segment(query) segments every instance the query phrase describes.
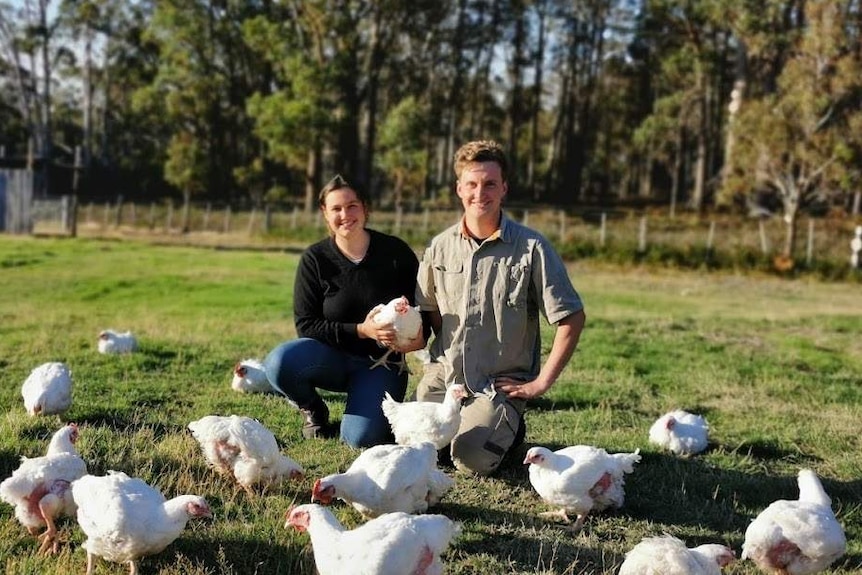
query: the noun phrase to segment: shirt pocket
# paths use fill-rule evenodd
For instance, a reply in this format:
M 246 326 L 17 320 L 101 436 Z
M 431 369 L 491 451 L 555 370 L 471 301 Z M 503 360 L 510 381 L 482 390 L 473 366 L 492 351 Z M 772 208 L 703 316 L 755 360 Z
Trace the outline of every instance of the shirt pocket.
M 441 262 L 434 264 L 434 271 L 437 284 L 440 288 L 437 295 L 437 301 L 441 313 L 451 313 L 458 309 L 463 297 L 465 286 L 464 271 L 463 262 L 457 262 L 451 263 Z
M 520 308 L 526 306 L 529 291 L 530 277 L 530 266 L 525 263 L 518 263 L 510 266 L 507 275 L 508 281 L 506 302 L 509 307 Z

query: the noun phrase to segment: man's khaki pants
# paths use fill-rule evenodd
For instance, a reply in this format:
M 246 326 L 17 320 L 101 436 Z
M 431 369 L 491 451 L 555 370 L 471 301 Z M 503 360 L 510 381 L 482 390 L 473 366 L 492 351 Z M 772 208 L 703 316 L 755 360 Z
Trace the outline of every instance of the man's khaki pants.
M 523 439 L 523 421 L 522 414 L 526 405 L 523 400 L 510 401 L 504 394 L 486 390 L 472 395 L 462 402 L 460 428 L 451 443 L 451 457 L 455 466 L 460 470 L 481 475 L 489 475 L 497 469 L 506 454 L 514 445 L 517 439 Z M 443 379 L 443 366 L 438 363 L 424 364 L 423 376 L 417 387 L 416 400 L 442 403 L 446 389 Z

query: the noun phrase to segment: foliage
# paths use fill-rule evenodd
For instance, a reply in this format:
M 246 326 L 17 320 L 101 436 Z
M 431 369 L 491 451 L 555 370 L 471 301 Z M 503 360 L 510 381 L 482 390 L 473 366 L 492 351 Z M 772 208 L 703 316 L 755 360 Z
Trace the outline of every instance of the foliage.
M 857 178 L 858 168 L 853 168 L 855 151 L 859 149 L 860 135 L 849 131 L 860 122 L 859 94 L 862 89 L 862 57 L 858 50 L 858 38 L 847 36 L 839 18 L 840 4 L 833 2 L 819 0 L 806 3 L 805 18 L 807 25 L 792 42 L 786 63 L 777 76 L 775 90 L 760 93 L 755 86 L 753 97 L 744 103 L 732 126 L 738 142 L 731 163 L 733 171 L 725 183 L 724 194 L 750 196 L 766 191 L 780 198 L 789 233 L 783 251 L 785 256 L 793 257 L 795 249 L 795 227 L 799 212 L 815 205 L 831 205 L 849 191 L 845 185 Z
M 381 128 L 379 139 L 381 154 L 379 159 L 380 165 L 394 183 L 396 205 L 405 197 L 416 199 L 424 196 L 423 190 L 427 174 L 428 157 L 426 144 L 427 124 L 427 112 L 412 95 L 403 100 L 390 111 Z

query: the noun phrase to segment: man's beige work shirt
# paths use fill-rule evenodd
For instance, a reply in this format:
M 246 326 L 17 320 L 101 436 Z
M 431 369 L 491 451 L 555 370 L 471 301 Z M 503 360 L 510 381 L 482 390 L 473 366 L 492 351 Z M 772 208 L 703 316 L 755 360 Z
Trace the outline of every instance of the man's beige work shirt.
M 487 390 L 497 376 L 506 376 L 526 381 L 535 379 L 541 367 L 540 314 L 553 324 L 582 309 L 583 304 L 571 282 L 563 262 L 546 238 L 534 230 L 519 224 L 503 215 L 499 231 L 480 243 L 468 236 L 463 227 L 463 220 L 433 238 L 420 263 L 415 301 L 422 311 L 440 310 L 443 327 L 430 346 L 432 360 L 444 364 L 446 386 L 456 383 L 466 384 L 473 393 Z

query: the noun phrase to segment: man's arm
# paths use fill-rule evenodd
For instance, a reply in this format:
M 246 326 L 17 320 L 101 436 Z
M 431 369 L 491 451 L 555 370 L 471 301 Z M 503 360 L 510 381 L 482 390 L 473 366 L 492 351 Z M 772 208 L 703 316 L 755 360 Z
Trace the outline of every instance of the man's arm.
M 504 393 L 510 398 L 529 399 L 539 397 L 548 391 L 555 382 L 570 359 L 576 348 L 585 323 L 585 312 L 581 310 L 566 317 L 558 322 L 552 346 L 547 360 L 543 365 L 538 376 L 535 380 L 527 382 L 518 381 L 503 377 L 497 378 L 494 383 L 496 391 Z

